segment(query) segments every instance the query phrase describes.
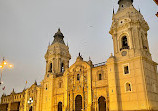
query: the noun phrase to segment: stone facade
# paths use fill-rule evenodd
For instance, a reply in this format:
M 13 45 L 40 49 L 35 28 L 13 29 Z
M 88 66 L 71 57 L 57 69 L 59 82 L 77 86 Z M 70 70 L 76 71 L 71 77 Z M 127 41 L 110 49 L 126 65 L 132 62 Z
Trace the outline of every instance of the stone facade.
M 158 82 L 157 63 L 153 61 L 150 53 L 147 36 L 147 31 L 150 29 L 147 23 L 144 19 L 140 12 L 135 9 L 133 5 L 133 0 L 118 0 L 119 8 L 117 13 L 113 13 L 112 24 L 111 28 L 109 33 L 112 35 L 114 47 L 114 54 L 110 56 L 106 63 L 102 63 L 94 66 L 92 62 L 89 58 L 89 61 L 84 61 L 80 53 L 77 58 L 75 63 L 69 67 L 69 61 L 71 58 L 69 51 L 69 47 L 65 45 L 63 38 L 64 37 L 60 30 L 54 35 L 54 40 L 51 45 L 48 46 L 48 49 L 45 55 L 46 63 L 46 71 L 45 76 L 40 85 L 35 82 L 30 88 L 24 90 L 20 93 L 15 93 L 14 91 L 9 95 L 2 95 L 1 100 L 0 111 L 19 111 L 63 111 L 82 111 L 80 110 L 89 111 L 154 111 L 158 111 Z

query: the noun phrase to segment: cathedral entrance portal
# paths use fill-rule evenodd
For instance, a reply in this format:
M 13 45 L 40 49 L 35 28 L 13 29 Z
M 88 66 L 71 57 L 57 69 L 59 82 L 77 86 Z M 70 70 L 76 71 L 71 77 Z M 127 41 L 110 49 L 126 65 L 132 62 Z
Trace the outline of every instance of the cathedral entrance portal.
M 58 105 L 58 111 L 62 111 L 62 102 L 59 102 Z
M 81 111 L 82 109 L 82 96 L 81 95 L 77 95 L 75 99 L 75 111 Z
M 98 103 L 99 111 L 106 111 L 106 101 L 104 97 L 102 95 L 100 98 L 99 96 Z

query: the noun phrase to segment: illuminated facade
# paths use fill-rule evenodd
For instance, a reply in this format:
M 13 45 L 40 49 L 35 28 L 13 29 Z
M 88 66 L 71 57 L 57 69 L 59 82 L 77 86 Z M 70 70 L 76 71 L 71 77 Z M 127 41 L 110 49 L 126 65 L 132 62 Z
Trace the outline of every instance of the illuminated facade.
M 118 0 L 119 8 L 117 13 L 113 13 L 112 24 L 110 31 L 111 36 L 112 35 L 114 47 L 114 54 L 110 56 L 106 63 L 102 63 L 97 65 L 93 65 L 92 60 L 84 61 L 81 55 L 79 54 L 76 61 L 73 65 L 69 67 L 69 61 L 71 58 L 69 51 L 69 47 L 65 45 L 63 38 L 64 37 L 60 30 L 54 35 L 54 40 L 51 45 L 48 46 L 48 49 L 45 55 L 46 63 L 46 70 L 45 77 L 38 86 L 36 82 L 29 88 L 20 93 L 15 93 L 14 91 L 9 95 L 3 95 L 1 99 L 1 104 L 0 109 L 6 111 L 8 108 L 8 111 L 18 110 L 23 111 L 89 111 L 143 111 L 158 110 L 158 84 L 157 63 L 153 61 L 149 49 L 147 35 L 147 31 L 150 29 L 147 23 L 144 19 L 140 12 L 135 9 L 133 5 L 133 0 Z

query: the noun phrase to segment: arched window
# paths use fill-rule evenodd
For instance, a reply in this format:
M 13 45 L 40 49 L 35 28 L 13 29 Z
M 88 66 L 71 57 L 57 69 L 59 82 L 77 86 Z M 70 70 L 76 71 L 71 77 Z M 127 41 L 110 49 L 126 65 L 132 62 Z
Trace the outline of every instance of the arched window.
M 49 71 L 50 72 L 52 72 L 52 64 L 51 62 L 49 68 L 50 66 Z
M 77 74 L 77 79 L 79 82 L 80 78 L 80 74 Z
M 122 38 L 122 47 L 124 47 L 128 46 L 128 43 L 127 38 L 128 37 L 124 36 Z
M 132 91 L 131 84 L 130 83 L 126 83 L 126 90 L 127 92 L 131 92 Z
M 99 80 L 102 80 L 102 74 L 99 74 Z
M 129 49 L 127 37 L 125 36 L 123 36 L 121 40 L 122 44 L 122 48 L 119 50 L 125 49 Z
M 64 63 L 61 63 L 61 71 L 63 74 L 64 70 Z

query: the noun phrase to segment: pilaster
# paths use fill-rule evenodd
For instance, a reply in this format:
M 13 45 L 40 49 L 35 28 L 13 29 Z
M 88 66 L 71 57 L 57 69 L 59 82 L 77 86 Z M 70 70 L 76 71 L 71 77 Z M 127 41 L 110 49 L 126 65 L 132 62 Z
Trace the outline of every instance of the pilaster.
M 11 102 L 9 102 L 8 107 L 8 111 L 11 111 Z
M 92 73 L 92 69 L 90 68 L 87 72 L 87 78 L 88 92 L 88 100 L 87 111 L 91 111 L 92 109 L 92 76 L 91 78 Z
M 117 78 L 118 80 L 117 73 L 116 74 L 117 70 L 114 57 L 112 56 L 107 60 L 107 64 L 108 76 L 108 80 L 109 90 L 109 94 L 110 102 L 109 100 L 110 108 L 109 106 L 110 111 L 116 111 L 120 110 L 119 107 L 118 92 L 118 85 L 117 81 L 118 83 Z

